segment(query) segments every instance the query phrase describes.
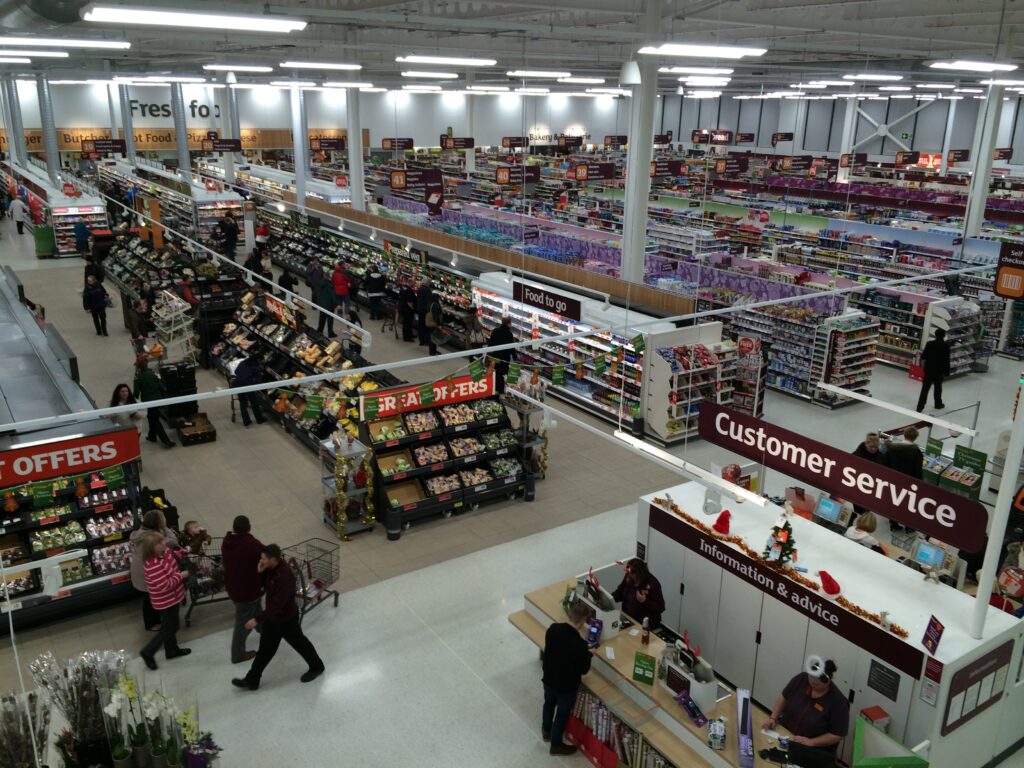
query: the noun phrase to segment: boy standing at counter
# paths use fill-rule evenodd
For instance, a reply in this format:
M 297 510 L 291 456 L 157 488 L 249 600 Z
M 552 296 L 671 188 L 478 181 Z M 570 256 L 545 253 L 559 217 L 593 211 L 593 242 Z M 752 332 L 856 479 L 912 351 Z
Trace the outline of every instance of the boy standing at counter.
M 591 665 L 592 654 L 581 634 L 591 611 L 583 602 L 575 602 L 569 607 L 568 622 L 551 624 L 546 633 L 543 654 L 543 669 L 544 701 L 542 717 L 542 732 L 544 740 L 551 743 L 549 751 L 551 755 L 572 755 L 578 748 L 563 743 L 562 738 L 565 726 L 575 704 L 582 676 L 588 673 Z

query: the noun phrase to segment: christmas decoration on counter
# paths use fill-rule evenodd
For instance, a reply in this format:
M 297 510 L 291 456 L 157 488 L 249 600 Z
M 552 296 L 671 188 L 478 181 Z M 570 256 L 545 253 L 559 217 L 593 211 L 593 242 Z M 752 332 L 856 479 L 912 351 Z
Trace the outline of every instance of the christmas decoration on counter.
M 838 597 L 841 592 L 841 588 L 839 584 L 830 574 L 823 570 L 818 572 L 821 579 L 822 591 L 827 597 L 834 599 Z
M 797 551 L 788 512 L 784 513 L 772 528 L 767 544 L 762 555 L 764 559 L 777 562 L 781 567 L 797 560 Z
M 730 524 L 731 512 L 728 510 L 723 510 L 718 517 L 712 527 L 712 530 L 723 535 L 728 535 L 730 530 Z
M 698 530 L 723 542 L 734 546 L 752 561 L 760 563 L 776 571 L 787 578 L 813 591 L 820 591 L 821 587 L 818 583 L 801 575 L 793 569 L 782 566 L 775 560 L 770 560 L 754 551 L 739 535 L 727 536 L 720 534 L 699 520 L 687 514 L 666 494 L 666 498 L 658 497 L 654 498 L 654 505 L 671 512 Z M 868 612 L 840 595 L 835 602 L 851 613 L 881 626 L 883 621 L 880 615 Z M 905 639 L 909 637 L 909 632 L 897 624 L 890 622 L 888 628 L 893 634 Z

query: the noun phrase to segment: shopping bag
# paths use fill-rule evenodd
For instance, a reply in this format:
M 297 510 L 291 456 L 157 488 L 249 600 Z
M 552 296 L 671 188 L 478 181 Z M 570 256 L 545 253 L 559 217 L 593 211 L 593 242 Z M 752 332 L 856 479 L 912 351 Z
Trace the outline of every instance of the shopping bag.
M 916 381 L 923 381 L 924 377 L 924 369 L 922 364 L 920 358 L 915 358 L 909 369 L 909 379 Z

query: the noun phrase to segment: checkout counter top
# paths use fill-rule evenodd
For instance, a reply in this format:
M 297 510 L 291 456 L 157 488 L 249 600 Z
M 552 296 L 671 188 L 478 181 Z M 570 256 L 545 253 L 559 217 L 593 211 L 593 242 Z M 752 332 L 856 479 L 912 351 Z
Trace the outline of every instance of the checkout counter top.
M 709 718 L 724 717 L 728 728 L 724 750 L 712 750 L 707 744 L 707 728 L 695 725 L 667 688 L 657 681 L 652 685 L 636 682 L 632 677 L 635 654 L 638 650 L 659 659 L 666 642 L 652 634 L 648 646 L 642 646 L 639 630 L 633 635 L 634 626 L 603 642 L 594 657 L 590 673 L 583 678 L 583 686 L 604 702 L 617 716 L 642 735 L 657 751 L 678 768 L 697 766 L 735 767 L 740 765 L 736 730 L 737 716 L 737 700 L 734 692 L 719 701 L 716 708 L 704 714 Z M 567 585 L 575 588 L 576 578 L 571 578 L 525 595 L 526 608 L 509 615 L 509 621 L 542 649 L 546 631 L 552 623 L 566 620 L 562 602 Z M 755 763 L 760 762 L 756 752 L 775 745 L 775 741 L 759 730 L 770 714 L 751 702 L 754 755 Z M 612 649 L 615 658 L 609 658 L 606 649 Z

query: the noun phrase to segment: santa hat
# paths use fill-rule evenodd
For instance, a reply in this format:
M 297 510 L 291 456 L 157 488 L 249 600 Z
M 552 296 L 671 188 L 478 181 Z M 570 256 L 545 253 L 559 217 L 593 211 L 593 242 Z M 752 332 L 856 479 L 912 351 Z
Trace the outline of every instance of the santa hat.
M 841 594 L 841 588 L 838 582 L 829 574 L 823 570 L 818 572 L 821 580 L 822 591 L 828 598 L 835 599 Z
M 716 532 L 723 535 L 728 535 L 730 531 L 730 522 L 731 514 L 729 510 L 723 510 L 711 528 Z

